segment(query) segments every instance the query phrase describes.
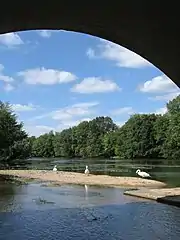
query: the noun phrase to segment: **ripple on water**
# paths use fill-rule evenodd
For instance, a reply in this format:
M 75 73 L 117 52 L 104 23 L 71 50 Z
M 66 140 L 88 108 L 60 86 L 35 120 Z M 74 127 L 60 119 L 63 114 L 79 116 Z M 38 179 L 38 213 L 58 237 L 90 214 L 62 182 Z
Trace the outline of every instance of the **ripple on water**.
M 83 186 L 64 186 L 51 188 L 41 187 L 37 184 L 29 184 L 29 185 L 18 187 L 14 189 L 14 198 L 8 190 L 6 203 L 11 205 L 13 211 L 13 204 L 15 212 L 0 212 L 0 239 L 8 240 L 15 239 L 48 239 L 46 240 L 59 239 L 63 240 L 70 239 L 77 239 L 81 240 L 86 239 L 106 240 L 115 239 L 142 240 L 171 239 L 180 239 L 180 209 L 175 207 L 129 197 L 122 195 L 122 191 L 118 189 L 91 187 L 88 188 L 88 193 Z M 37 204 L 32 200 L 39 197 L 50 202 L 54 202 L 56 204 Z M 18 204 L 19 208 L 14 207 Z M 1 195 L 0 200 L 2 200 Z

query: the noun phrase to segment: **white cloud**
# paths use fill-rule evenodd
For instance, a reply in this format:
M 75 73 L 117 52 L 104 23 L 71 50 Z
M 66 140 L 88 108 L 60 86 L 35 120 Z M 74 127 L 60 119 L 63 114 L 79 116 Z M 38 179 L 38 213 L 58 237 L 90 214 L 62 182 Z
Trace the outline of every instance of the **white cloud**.
M 122 127 L 125 123 L 127 121 L 115 121 L 115 123 L 118 127 Z
M 149 97 L 150 100 L 159 101 L 167 101 L 167 102 L 172 100 L 178 96 L 179 94 L 180 96 L 180 91 L 176 91 L 178 92 L 169 93 L 162 95 L 158 95 L 153 97 Z
M 13 110 L 17 112 L 32 111 L 37 109 L 39 107 L 37 106 L 36 106 L 30 103 L 30 104 L 25 105 L 19 104 L 13 104 L 11 105 Z
M 51 114 L 52 119 L 57 120 L 61 120 L 63 123 L 68 121 L 72 122 L 73 121 L 77 121 L 73 119 L 75 118 L 73 117 L 77 117 L 86 116 L 90 115 L 94 113 L 94 107 L 98 105 L 100 103 L 96 102 L 85 102 L 83 103 L 78 103 L 71 106 L 66 107 L 58 110 L 57 111 L 53 111 Z
M 5 34 L 1 34 L 0 37 L 0 43 L 7 46 L 8 47 L 12 47 L 17 46 L 25 43 L 23 41 L 21 38 L 18 34 L 19 33 L 7 33 Z
M 123 108 L 119 108 L 111 111 L 111 114 L 114 115 L 121 115 L 126 114 L 130 115 L 134 113 L 134 111 L 132 107 L 121 107 Z
M 63 130 L 64 129 L 71 127 L 76 126 L 82 122 L 84 121 L 88 121 L 93 120 L 90 118 L 84 118 L 76 120 L 71 120 L 63 122 L 56 127 L 52 127 L 44 125 L 31 125 L 25 124 L 24 128 L 27 133 L 31 136 L 35 136 L 37 137 L 43 134 L 48 133 L 51 131 L 55 132 L 59 132 Z
M 91 118 L 82 118 L 82 119 L 67 121 L 64 122 L 56 128 L 59 130 L 60 130 L 71 127 L 76 126 L 82 122 L 85 121 L 90 121 L 93 119 Z
M 97 53 L 94 49 L 90 48 L 87 51 L 87 56 L 90 58 L 100 58 L 112 61 L 119 67 L 134 68 L 143 68 L 151 65 L 148 61 L 143 58 L 135 53 L 117 44 L 110 42 L 106 40 L 100 39 L 101 44 L 99 46 L 98 44 L 98 49 Z
M 92 119 L 96 114 L 96 110 L 95 107 L 97 107 L 99 103 L 97 102 L 82 102 L 84 103 L 79 103 L 68 106 L 55 111 L 49 112 L 46 114 L 34 117 L 35 118 L 30 119 L 31 123 L 34 121 L 45 118 L 50 118 L 57 121 L 58 122 L 58 126 L 56 128 L 57 131 L 77 125 L 81 122 L 84 121 L 88 121 Z
M 26 126 L 25 124 L 24 128 L 27 133 L 31 136 L 35 136 L 37 137 L 43 134 L 48 133 L 51 131 L 55 131 L 56 130 L 52 127 L 43 125 L 28 125 Z
M 37 32 L 41 37 L 46 38 L 50 38 L 53 33 L 60 32 L 60 30 L 38 30 Z
M 73 92 L 88 94 L 94 93 L 109 92 L 120 91 L 121 89 L 116 83 L 111 80 L 104 80 L 99 77 L 91 77 L 87 78 L 84 78 L 82 82 L 73 86 L 71 89 L 72 93 Z
M 146 93 L 170 93 L 175 92 L 179 90 L 175 83 L 170 80 L 167 76 L 163 74 L 163 75 L 158 76 L 148 81 L 147 81 L 142 85 L 139 88 L 140 91 Z
M 43 125 L 38 125 L 31 122 L 31 124 L 25 124 L 25 130 L 31 135 L 38 136 L 42 134 L 47 133 L 52 130 L 55 131 L 60 131 L 67 128 L 77 125 L 83 121 L 88 121 L 92 120 L 92 116 L 91 118 L 90 116 L 95 113 L 92 109 L 93 108 L 99 104 L 98 102 L 86 102 L 82 103 L 78 103 L 71 106 L 66 107 L 40 116 L 38 116 L 30 120 L 35 120 L 42 119 L 48 117 L 57 121 L 58 123 L 57 127 L 52 128 L 52 127 L 47 126 Z
M 4 88 L 4 90 L 8 92 L 9 91 L 11 91 L 15 88 L 10 83 L 14 82 L 14 80 L 11 76 L 5 75 L 3 73 L 4 67 L 1 63 L 0 65 L 0 81 L 3 81 L 5 83 Z
M 167 114 L 167 108 L 166 107 L 162 107 L 162 108 L 156 110 L 155 113 L 155 114 L 159 114 L 164 115 L 166 112 Z
M 162 107 L 153 111 L 148 111 L 150 112 L 146 111 L 148 112 L 139 112 L 136 114 L 161 114 L 162 115 L 166 113 L 167 112 L 167 108 L 166 107 Z
M 0 64 L 0 71 L 1 73 L 4 69 L 4 65 L 2 64 Z
M 7 83 L 9 82 L 13 82 L 15 80 L 11 77 L 6 75 L 1 74 L 3 75 L 0 74 L 0 81 L 3 81 Z
M 18 75 L 19 76 L 23 77 L 24 81 L 28 84 L 34 84 L 32 85 L 39 84 L 49 85 L 56 84 L 72 82 L 78 78 L 73 74 L 69 72 L 56 70 L 57 69 L 47 69 L 43 67 L 42 68 L 28 69 L 24 71 L 19 72 Z
M 38 31 L 38 33 L 41 37 L 48 38 L 50 37 L 52 33 L 50 32 L 52 31 L 46 30 L 42 30 Z
M 3 74 L 4 67 L 1 63 L 0 66 L 0 81 L 2 81 L 6 83 L 12 82 L 15 80 L 11 77 Z
M 10 91 L 14 90 L 14 86 L 12 86 L 12 85 L 8 83 L 9 84 L 5 84 L 4 89 L 6 92 L 10 92 Z
M 95 51 L 91 48 L 89 48 L 86 53 L 89 58 L 95 58 Z
M 100 103 L 97 102 L 95 101 L 93 102 L 85 102 L 73 104 L 72 107 L 77 107 L 88 108 L 96 106 Z

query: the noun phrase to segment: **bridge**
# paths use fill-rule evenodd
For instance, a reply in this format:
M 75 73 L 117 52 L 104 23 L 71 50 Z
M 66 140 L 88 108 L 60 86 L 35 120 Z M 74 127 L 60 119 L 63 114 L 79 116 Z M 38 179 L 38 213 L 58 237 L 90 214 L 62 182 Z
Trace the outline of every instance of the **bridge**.
M 5 33 L 15 31 L 42 29 L 61 29 L 78 32 L 85 33 L 103 38 L 121 45 L 133 51 L 149 61 L 162 71 L 180 87 L 180 69 L 179 65 L 180 49 L 180 38 L 179 33 L 180 27 L 180 17 L 177 4 L 173 3 L 142 1 L 117 1 L 113 0 L 109 1 L 71 1 L 67 0 L 43 2 L 39 1 L 21 1 L 18 0 L 10 2 L 3 2 L 0 17 L 0 33 Z

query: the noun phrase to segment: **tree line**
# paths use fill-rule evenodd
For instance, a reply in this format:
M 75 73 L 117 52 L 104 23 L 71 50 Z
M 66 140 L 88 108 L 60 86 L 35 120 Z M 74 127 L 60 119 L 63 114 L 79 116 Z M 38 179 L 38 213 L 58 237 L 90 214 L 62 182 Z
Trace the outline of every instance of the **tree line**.
M 134 114 L 129 119 L 121 128 L 117 126 L 110 117 L 98 117 L 90 121 L 85 121 L 76 126 L 66 129 L 60 132 L 53 133 L 52 131 L 37 138 L 33 137 L 31 138 L 32 144 L 32 156 L 41 157 L 69 157 L 73 158 L 76 157 L 81 158 L 108 157 L 112 157 L 116 156 L 125 159 L 141 159 L 139 158 L 156 159 L 158 158 L 163 159 L 176 159 L 180 158 L 180 95 L 168 103 L 167 104 L 167 113 L 163 115 L 157 114 Z
M 61 132 L 50 132 L 37 137 L 29 137 L 23 129 L 23 124 L 18 122 L 17 117 L 12 110 L 10 104 L 0 102 L 0 160 L 8 163 L 15 159 L 24 159 L 30 157 L 58 157 L 77 158 L 116 157 L 126 159 L 180 159 L 180 95 L 167 103 L 167 111 L 164 115 L 156 114 L 134 114 L 129 119 L 122 127 L 118 127 L 110 117 L 97 117 L 90 121 L 86 121 L 82 122 L 77 126 L 62 130 Z

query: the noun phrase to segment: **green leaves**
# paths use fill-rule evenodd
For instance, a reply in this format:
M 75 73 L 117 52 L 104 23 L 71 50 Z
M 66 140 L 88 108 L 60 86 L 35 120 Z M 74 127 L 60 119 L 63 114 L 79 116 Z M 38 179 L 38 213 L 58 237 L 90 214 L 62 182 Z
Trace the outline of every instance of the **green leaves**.
M 90 121 L 84 121 L 77 126 L 72 128 L 66 129 L 59 133 L 52 134 L 54 133 L 45 134 L 36 139 L 31 138 L 32 150 L 33 156 L 46 157 L 81 157 L 85 158 L 92 157 L 111 157 L 116 156 L 127 159 L 147 159 L 143 161 L 151 161 L 150 159 L 172 158 L 176 159 L 180 158 L 180 96 L 171 101 L 167 105 L 167 113 L 163 115 L 151 114 L 138 114 L 132 115 L 126 123 L 119 129 L 110 117 L 98 117 Z
M 7 103 L 0 102 L 0 161 L 2 162 L 6 162 L 10 163 L 12 161 L 11 160 L 19 158 L 24 158 L 28 157 L 31 151 L 30 144 L 28 140 L 28 137 L 26 133 L 23 129 L 23 125 L 22 123 L 18 123 L 16 115 L 15 115 L 11 109 L 11 106 Z
M 105 154 L 104 138 L 106 134 L 109 134 L 117 129 L 117 126 L 113 122 L 111 118 L 107 117 L 98 117 L 90 121 L 85 121 L 81 123 L 77 126 L 72 128 L 66 129 L 59 133 L 53 134 L 51 132 L 51 139 L 49 134 L 45 134 L 33 140 L 32 149 L 32 155 L 38 157 L 36 156 L 43 157 L 95 157 L 104 156 Z

